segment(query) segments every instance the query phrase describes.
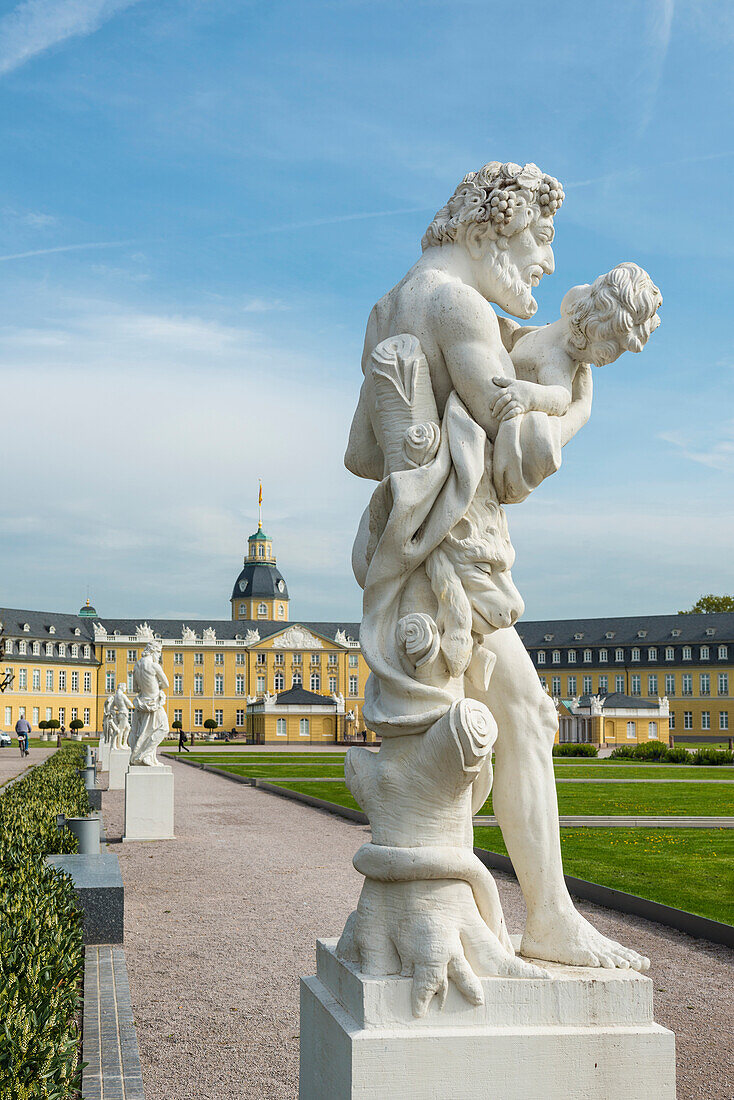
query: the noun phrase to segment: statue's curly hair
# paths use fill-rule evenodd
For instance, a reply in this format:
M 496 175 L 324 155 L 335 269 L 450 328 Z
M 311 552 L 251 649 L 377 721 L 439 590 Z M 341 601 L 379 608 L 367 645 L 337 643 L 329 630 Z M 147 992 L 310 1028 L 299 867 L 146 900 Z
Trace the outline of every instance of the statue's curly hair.
M 422 249 L 456 240 L 458 227 L 472 223 L 485 223 L 496 235 L 510 236 L 538 217 L 553 217 L 563 202 L 565 195 L 561 184 L 555 178 L 544 173 L 532 162 L 524 166 L 511 162 L 491 162 L 465 176 L 446 205 L 437 212 L 422 238 Z
M 640 352 L 659 323 L 656 312 L 662 304 L 662 294 L 646 271 L 633 262 L 624 262 L 597 278 L 589 287 L 587 293 L 579 296 L 564 312 L 569 322 L 572 344 L 581 351 L 589 350 L 589 360 L 599 367 L 610 363 L 623 351 Z

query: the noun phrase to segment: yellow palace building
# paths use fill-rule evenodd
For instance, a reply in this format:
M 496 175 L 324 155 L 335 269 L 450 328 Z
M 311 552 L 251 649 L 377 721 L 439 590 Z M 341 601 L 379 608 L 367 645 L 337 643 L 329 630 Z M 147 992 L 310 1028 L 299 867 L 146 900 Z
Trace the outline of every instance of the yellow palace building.
M 245 557 L 231 594 L 229 620 L 113 619 L 100 615 L 88 603 L 75 615 L 0 607 L 0 728 L 11 732 L 19 716 L 27 716 L 35 732 L 43 720 L 55 719 L 67 729 L 74 718 L 83 721 L 86 733 L 100 731 L 104 700 L 120 682 L 132 690 L 133 668 L 151 631 L 162 641 L 162 663 L 170 685 L 167 704 L 170 721 L 203 735 L 209 718 L 221 729 L 260 743 L 333 743 L 373 734 L 365 730 L 362 712 L 368 669 L 359 645 L 359 623 L 340 621 L 291 621 L 288 586 L 277 565 L 272 541 L 260 524 L 248 541 Z M 611 745 L 655 739 L 729 739 L 734 709 L 730 692 L 734 684 L 734 613 L 520 622 L 517 627 L 544 686 L 558 702 L 560 739 Z

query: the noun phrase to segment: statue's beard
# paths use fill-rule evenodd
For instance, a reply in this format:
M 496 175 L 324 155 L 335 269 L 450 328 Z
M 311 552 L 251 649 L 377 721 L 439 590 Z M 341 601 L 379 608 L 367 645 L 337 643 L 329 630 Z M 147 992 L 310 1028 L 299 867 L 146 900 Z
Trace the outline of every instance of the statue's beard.
M 526 279 L 519 268 L 511 261 L 509 252 L 498 248 L 495 253 L 494 260 L 494 275 L 499 288 L 496 297 L 496 304 L 510 315 L 526 319 L 533 317 L 537 310 L 538 306 L 532 294 L 532 287 L 529 274 Z

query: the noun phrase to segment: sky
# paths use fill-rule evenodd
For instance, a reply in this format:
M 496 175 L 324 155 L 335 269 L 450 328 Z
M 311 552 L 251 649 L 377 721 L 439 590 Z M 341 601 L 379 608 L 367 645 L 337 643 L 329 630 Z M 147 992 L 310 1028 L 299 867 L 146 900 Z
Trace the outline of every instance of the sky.
M 562 469 L 507 514 L 517 557 L 513 572 L 530 619 L 676 612 L 705 592 L 732 592 L 734 403 L 732 175 L 734 171 L 734 10 L 728 0 L 630 0 L 509 4 L 483 0 L 25 0 L 0 4 L 0 375 L 2 410 L 0 604 L 74 612 L 88 595 L 101 615 L 228 619 L 231 590 L 257 517 L 258 478 L 263 480 L 264 521 L 291 592 L 291 618 L 359 620 L 362 599 L 349 567 L 352 538 L 373 486 L 346 473 L 342 457 L 359 387 L 363 331 L 371 306 L 415 263 L 426 224 L 466 173 L 491 160 L 534 161 L 564 184 L 566 200 L 556 219 L 555 270 L 537 289 L 537 324 L 554 320 L 564 291 L 630 259 L 646 268 L 663 291 L 662 324 L 643 352 L 596 371 L 592 420 L 565 449 Z

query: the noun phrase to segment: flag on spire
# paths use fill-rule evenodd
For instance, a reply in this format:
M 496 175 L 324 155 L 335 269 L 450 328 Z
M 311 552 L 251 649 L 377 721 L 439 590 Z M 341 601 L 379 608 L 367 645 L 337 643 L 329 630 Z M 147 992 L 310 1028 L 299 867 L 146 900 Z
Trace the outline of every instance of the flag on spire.
M 262 530 L 262 483 L 260 479 L 259 484 L 258 507 L 258 530 Z
M 259 485 L 259 490 L 258 505 L 261 506 L 262 504 L 262 483 L 260 480 Z

